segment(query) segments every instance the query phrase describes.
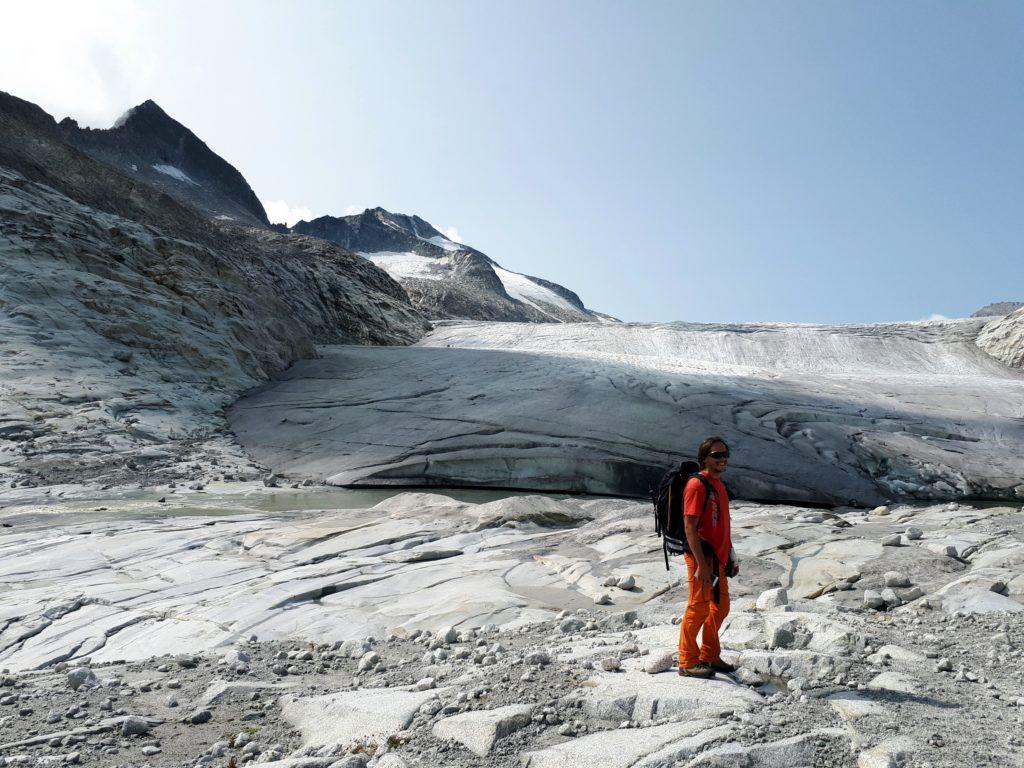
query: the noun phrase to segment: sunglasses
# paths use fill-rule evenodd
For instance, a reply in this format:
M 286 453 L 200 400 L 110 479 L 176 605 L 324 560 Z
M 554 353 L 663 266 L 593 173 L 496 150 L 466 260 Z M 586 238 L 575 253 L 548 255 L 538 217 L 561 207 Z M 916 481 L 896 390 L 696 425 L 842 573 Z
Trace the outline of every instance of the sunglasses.
M 731 453 L 727 450 L 723 451 L 713 451 L 708 454 L 711 457 L 717 459 L 729 458 L 730 454 Z

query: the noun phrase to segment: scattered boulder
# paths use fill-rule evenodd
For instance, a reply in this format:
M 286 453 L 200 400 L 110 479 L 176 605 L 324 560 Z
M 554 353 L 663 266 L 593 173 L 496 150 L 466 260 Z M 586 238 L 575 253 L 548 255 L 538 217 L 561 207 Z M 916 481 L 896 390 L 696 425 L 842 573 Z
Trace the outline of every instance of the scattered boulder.
M 917 748 L 911 740 L 905 737 L 894 737 L 883 741 L 870 749 L 860 753 L 857 764 L 858 768 L 897 768 L 904 764 L 905 760 L 918 752 Z
M 910 579 L 905 573 L 893 571 L 885 573 L 883 577 L 884 585 L 887 587 L 910 587 L 911 583 Z
M 786 606 L 789 602 L 787 590 L 782 587 L 766 590 L 759 595 L 755 604 L 756 608 L 763 611 L 770 610 Z
M 676 654 L 672 651 L 663 650 L 663 651 L 652 653 L 646 657 L 643 667 L 644 672 L 648 674 L 658 674 L 669 670 L 676 666 Z
M 199 725 L 207 722 L 212 719 L 212 712 L 208 709 L 198 709 L 183 718 L 183 722 L 190 725 Z
M 526 664 L 533 666 L 544 666 L 550 664 L 551 660 L 549 653 L 543 649 L 539 649 L 528 653 L 525 659 Z
M 441 719 L 434 725 L 432 732 L 438 739 L 456 741 L 479 757 L 486 757 L 497 741 L 530 724 L 534 708 L 532 704 L 506 706 L 490 710 L 472 711 Z
M 148 734 L 151 728 L 149 721 L 141 717 L 129 716 L 124 719 L 121 724 L 121 734 L 126 737 L 143 735 Z
M 875 609 L 881 609 L 885 607 L 886 603 L 880 592 L 873 590 L 865 590 L 863 598 L 863 603 L 865 607 Z
M 73 690 L 77 690 L 82 687 L 93 688 L 99 685 L 98 679 L 93 671 L 87 667 L 79 667 L 68 672 L 67 679 L 69 687 Z

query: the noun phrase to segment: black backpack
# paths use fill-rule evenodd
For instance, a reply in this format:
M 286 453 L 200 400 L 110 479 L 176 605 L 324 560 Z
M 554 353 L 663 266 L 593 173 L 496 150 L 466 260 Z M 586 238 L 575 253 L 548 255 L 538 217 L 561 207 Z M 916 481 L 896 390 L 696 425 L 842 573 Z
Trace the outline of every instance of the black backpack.
M 700 515 L 703 517 L 714 489 L 709 481 L 701 474 L 699 465 L 693 461 L 683 461 L 678 468 L 671 469 L 662 476 L 657 488 L 651 490 L 655 519 L 655 532 L 662 538 L 666 569 L 669 570 L 669 553 L 682 554 L 690 551 L 685 534 L 683 511 L 683 493 L 686 484 L 691 477 L 697 477 L 706 489 L 704 505 Z

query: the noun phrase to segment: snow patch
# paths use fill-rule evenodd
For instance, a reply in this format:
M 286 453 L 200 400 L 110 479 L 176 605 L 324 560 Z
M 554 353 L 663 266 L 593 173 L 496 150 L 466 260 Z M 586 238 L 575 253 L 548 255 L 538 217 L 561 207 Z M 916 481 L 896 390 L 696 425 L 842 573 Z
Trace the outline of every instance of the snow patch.
M 392 252 L 382 251 L 371 253 L 359 253 L 365 258 L 384 270 L 395 279 L 411 278 L 433 280 L 440 280 L 444 277 L 440 273 L 446 265 L 438 259 L 424 256 L 411 252 Z
M 526 276 L 521 274 L 509 271 L 495 265 L 494 269 L 509 296 L 524 303 L 528 304 L 544 314 L 551 314 L 542 306 L 538 306 L 538 302 L 551 308 L 558 308 L 573 313 L 579 313 L 579 309 L 551 290 L 535 282 Z
M 188 176 L 185 172 L 173 165 L 161 164 L 155 164 L 151 167 L 158 172 L 171 177 L 179 181 L 196 186 L 200 185 Z
M 420 239 L 442 248 L 442 249 L 452 252 L 462 250 L 460 246 L 450 240 L 446 237 L 438 235 L 430 238 L 429 239 L 420 237 Z

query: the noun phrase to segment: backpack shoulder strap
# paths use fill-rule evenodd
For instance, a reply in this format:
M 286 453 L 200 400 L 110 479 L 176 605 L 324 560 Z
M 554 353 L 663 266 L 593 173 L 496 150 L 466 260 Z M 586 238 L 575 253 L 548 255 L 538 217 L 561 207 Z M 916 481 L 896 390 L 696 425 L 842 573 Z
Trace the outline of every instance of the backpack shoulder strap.
M 705 476 L 699 473 L 692 476 L 699 480 L 705 489 L 705 496 L 701 512 L 701 519 L 707 510 L 712 493 L 718 494 L 716 490 Z

